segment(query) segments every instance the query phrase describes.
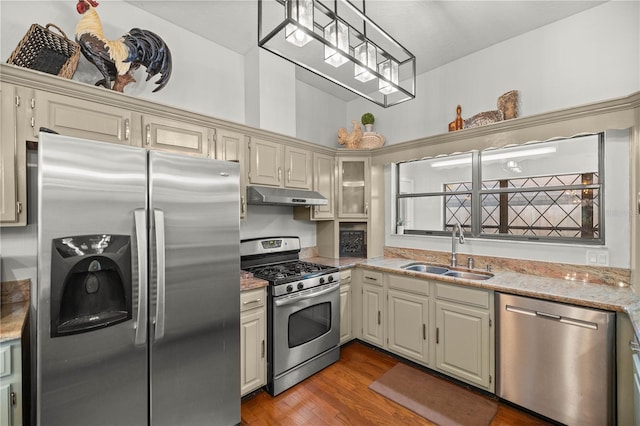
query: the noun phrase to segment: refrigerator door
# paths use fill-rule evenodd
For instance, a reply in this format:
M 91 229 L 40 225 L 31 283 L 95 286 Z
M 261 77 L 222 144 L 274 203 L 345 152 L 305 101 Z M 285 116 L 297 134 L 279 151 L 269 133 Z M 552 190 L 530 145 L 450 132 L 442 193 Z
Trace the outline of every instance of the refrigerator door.
M 41 133 L 38 154 L 38 274 L 36 308 L 36 416 L 38 425 L 144 425 L 148 423 L 147 340 L 144 316 L 137 328 L 139 315 L 146 312 L 145 291 L 139 292 L 139 284 L 144 285 L 146 252 L 145 211 L 147 196 L 146 152 L 141 149 Z M 136 210 L 143 213 L 138 215 L 141 232 L 137 234 L 134 216 Z M 139 258 L 143 259 L 142 274 L 138 274 Z M 136 334 L 140 344 L 135 346 Z
M 151 424 L 155 426 L 194 425 L 234 425 L 240 423 L 239 284 L 239 165 L 233 163 L 151 151 L 149 155 L 150 215 L 153 219 L 150 235 L 152 240 L 151 299 L 150 355 L 151 369 Z

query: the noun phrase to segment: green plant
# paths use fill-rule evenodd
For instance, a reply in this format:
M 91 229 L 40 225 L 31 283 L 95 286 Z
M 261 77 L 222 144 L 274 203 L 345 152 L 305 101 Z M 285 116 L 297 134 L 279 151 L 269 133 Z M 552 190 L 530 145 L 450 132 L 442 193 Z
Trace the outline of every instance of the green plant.
M 373 114 L 368 112 L 364 114 L 363 114 L 361 118 L 361 121 L 363 125 L 372 124 L 370 125 L 374 124 L 375 119 Z

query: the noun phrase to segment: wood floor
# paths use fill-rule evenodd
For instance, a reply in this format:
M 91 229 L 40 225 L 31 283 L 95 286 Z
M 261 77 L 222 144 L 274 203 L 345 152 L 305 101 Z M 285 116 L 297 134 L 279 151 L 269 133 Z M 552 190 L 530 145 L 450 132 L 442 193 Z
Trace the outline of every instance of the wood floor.
M 241 425 L 410 425 L 434 425 L 422 417 L 367 388 L 370 384 L 399 362 L 397 359 L 360 343 L 354 342 L 343 347 L 339 361 L 274 398 L 263 391 L 243 400 L 241 408 Z M 540 426 L 549 424 L 503 403 L 499 403 L 499 407 L 491 426 Z

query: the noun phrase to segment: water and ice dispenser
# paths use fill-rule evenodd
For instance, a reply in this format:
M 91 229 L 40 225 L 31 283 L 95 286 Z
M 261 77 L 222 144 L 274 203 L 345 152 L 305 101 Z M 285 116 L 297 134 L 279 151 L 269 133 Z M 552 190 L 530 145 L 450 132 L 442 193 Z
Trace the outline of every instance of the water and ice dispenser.
M 51 309 L 51 338 L 91 331 L 117 324 L 132 318 L 132 284 L 131 245 L 130 236 L 126 235 L 101 234 L 65 237 L 52 240 L 51 289 L 50 305 Z

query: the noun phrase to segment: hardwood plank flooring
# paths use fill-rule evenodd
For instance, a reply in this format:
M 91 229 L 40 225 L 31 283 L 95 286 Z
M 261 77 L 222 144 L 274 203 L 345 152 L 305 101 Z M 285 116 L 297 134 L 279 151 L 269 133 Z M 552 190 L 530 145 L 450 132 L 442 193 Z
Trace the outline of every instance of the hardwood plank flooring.
M 241 424 L 262 426 L 283 425 L 410 425 L 434 425 L 431 422 L 369 389 L 370 384 L 400 361 L 389 355 L 357 342 L 353 342 L 343 347 L 339 361 L 277 396 L 273 397 L 264 391 L 259 392 L 243 401 L 241 407 Z M 498 411 L 490 426 L 542 426 L 550 423 L 499 402 Z

